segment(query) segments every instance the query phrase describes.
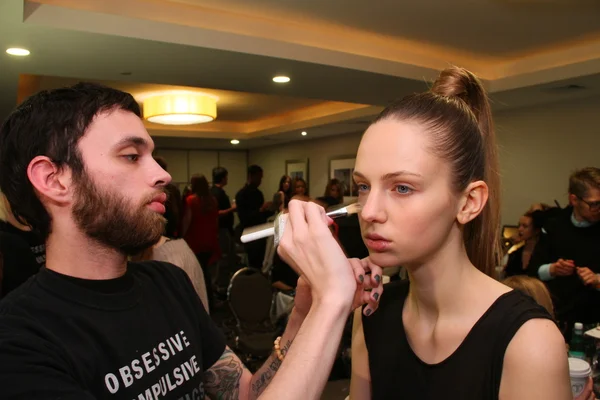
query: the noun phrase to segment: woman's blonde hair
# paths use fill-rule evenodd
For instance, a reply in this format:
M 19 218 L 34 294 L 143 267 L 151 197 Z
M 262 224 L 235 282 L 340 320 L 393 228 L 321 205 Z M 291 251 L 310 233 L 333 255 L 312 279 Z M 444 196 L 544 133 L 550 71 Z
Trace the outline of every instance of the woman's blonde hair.
M 532 297 L 536 302 L 547 310 L 554 319 L 554 309 L 550 294 L 544 283 L 535 278 L 523 275 L 516 275 L 505 279 L 502 283 L 516 290 L 518 290 Z

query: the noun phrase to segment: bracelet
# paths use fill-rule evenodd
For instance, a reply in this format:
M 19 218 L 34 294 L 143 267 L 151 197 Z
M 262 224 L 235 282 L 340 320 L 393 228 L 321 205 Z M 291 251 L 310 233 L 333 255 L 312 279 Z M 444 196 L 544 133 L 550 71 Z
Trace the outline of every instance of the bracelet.
M 281 363 L 283 361 L 285 356 L 284 355 L 281 351 L 280 345 L 281 337 L 282 336 L 280 336 L 276 338 L 274 342 L 274 346 L 275 354 Z

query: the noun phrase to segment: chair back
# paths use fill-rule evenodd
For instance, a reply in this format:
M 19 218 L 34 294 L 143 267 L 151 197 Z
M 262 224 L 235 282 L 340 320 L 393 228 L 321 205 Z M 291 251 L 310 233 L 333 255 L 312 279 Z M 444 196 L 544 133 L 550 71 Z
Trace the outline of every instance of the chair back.
M 228 289 L 228 299 L 229 305 L 240 327 L 246 327 L 251 328 L 270 323 L 270 312 L 272 303 L 273 295 L 271 284 L 258 270 L 246 267 L 241 269 L 235 273 L 231 279 Z

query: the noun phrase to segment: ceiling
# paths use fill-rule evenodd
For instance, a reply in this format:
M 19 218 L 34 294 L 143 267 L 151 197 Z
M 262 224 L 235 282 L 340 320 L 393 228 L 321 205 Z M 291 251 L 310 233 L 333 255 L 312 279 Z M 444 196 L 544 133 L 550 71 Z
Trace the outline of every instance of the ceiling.
M 408 93 L 424 90 L 439 70 L 450 64 L 462 65 L 480 75 L 489 89 L 496 111 L 551 102 L 600 95 L 600 3 L 594 0 L 427 0 L 418 2 L 378 0 L 377 7 L 365 1 L 217 0 L 1 0 L 0 5 L 0 48 L 27 47 L 33 54 L 23 59 L 0 53 L 0 119 L 7 115 L 19 100 L 40 89 L 68 85 L 81 80 L 94 80 L 141 96 L 148 92 L 186 88 L 218 95 L 218 117 L 215 122 L 184 128 L 172 128 L 147 124 L 147 129 L 165 146 L 205 146 L 211 148 L 231 147 L 229 138 L 239 138 L 243 148 L 358 131 L 389 102 Z M 282 86 L 270 81 L 277 74 L 289 75 L 293 81 Z M 310 131 L 306 138 L 299 136 L 301 129 Z
M 287 0 L 166 0 L 164 2 L 181 3 L 210 8 L 262 18 L 267 18 L 300 25 L 315 24 L 334 29 L 347 29 L 392 38 L 401 38 L 494 57 L 517 56 L 561 43 L 578 41 L 587 36 L 598 37 L 600 2 L 592 0 L 445 0 L 400 1 L 396 0 L 379 0 L 375 3 L 362 0 L 335 0 L 331 1 L 313 0 L 293 1 Z

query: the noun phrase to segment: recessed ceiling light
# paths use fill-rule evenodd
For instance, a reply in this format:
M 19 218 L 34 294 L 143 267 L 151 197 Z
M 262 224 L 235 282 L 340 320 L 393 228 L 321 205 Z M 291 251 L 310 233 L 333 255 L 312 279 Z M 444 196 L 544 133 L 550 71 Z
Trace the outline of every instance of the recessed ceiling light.
M 28 56 L 30 53 L 30 51 L 26 49 L 22 48 L 8 48 L 6 51 L 8 54 L 16 56 Z
M 231 144 L 236 145 L 240 143 L 239 140 L 235 139 L 232 139 L 230 142 Z
M 302 131 L 301 134 L 302 136 L 306 136 L 307 134 L 307 132 L 306 131 Z
M 286 83 L 290 81 L 290 78 L 287 76 L 275 76 L 273 79 L 274 82 L 279 83 Z

